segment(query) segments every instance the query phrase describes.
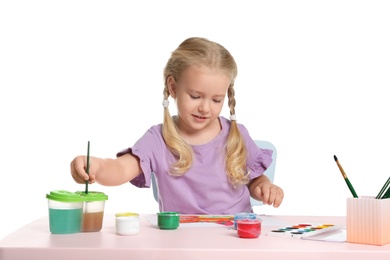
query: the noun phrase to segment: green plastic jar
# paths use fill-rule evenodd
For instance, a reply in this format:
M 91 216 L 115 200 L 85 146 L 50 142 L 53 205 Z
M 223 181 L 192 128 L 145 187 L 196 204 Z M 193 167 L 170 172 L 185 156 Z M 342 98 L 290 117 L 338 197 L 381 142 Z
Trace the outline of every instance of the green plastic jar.
M 179 227 L 180 219 L 180 213 L 176 212 L 159 212 L 161 213 L 157 213 L 158 221 L 158 226 L 160 229 L 167 230 L 173 230 L 178 228 Z
M 67 234 L 76 233 L 81 231 L 82 215 L 84 199 L 81 195 L 63 190 L 55 190 L 45 195 L 48 200 L 49 216 L 49 224 L 50 232 L 54 234 Z

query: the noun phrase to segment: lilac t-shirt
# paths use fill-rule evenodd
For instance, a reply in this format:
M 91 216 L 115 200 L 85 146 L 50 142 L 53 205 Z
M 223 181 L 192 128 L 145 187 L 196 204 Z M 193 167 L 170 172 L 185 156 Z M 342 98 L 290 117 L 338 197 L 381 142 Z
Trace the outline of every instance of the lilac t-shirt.
M 176 161 L 174 157 L 167 147 L 162 136 L 162 124 L 153 126 L 131 147 L 121 151 L 117 155 L 118 157 L 126 153 L 131 153 L 139 158 L 142 171 L 140 175 L 130 182 L 137 187 L 150 187 L 151 183 L 151 173 L 154 172 L 158 185 L 159 195 L 159 205 L 160 211 L 175 211 L 185 214 L 234 214 L 240 212 L 250 212 L 251 210 L 249 189 L 245 186 L 241 186 L 234 188 L 229 182 L 225 169 L 225 145 L 228 135 L 230 127 L 230 121 L 223 117 L 219 117 L 222 129 L 218 136 L 208 143 L 201 145 L 192 145 L 195 158 L 194 157 L 192 168 L 182 176 L 178 177 L 172 176 L 168 173 L 171 163 Z M 251 138 L 246 128 L 242 125 L 238 124 L 241 133 L 244 139 L 248 153 L 247 166 L 250 173 L 250 180 L 263 174 L 272 161 L 272 150 L 263 149 L 259 148 Z

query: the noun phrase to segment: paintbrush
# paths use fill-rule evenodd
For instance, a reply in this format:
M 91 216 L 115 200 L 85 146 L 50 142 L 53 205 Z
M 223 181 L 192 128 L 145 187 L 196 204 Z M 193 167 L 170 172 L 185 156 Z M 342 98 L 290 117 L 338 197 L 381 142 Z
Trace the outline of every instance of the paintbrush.
M 335 154 L 334 157 L 334 161 L 335 159 L 337 166 L 338 164 L 338 168 L 339 168 L 342 175 L 347 184 L 347 185 L 351 192 L 354 198 L 358 198 L 358 196 L 355 191 L 352 185 L 347 176 L 338 160 L 338 159 Z
M 388 195 L 390 188 L 389 190 L 390 180 L 390 176 L 388 179 L 376 197 L 376 199 L 388 198 L 389 197 L 389 193 Z
M 90 155 L 89 156 L 90 152 L 90 141 L 88 141 L 87 154 L 87 159 L 86 172 L 89 176 L 89 161 L 90 157 L 89 159 Z M 86 184 L 85 187 L 85 194 L 88 194 L 88 186 L 89 180 L 87 180 L 85 184 Z

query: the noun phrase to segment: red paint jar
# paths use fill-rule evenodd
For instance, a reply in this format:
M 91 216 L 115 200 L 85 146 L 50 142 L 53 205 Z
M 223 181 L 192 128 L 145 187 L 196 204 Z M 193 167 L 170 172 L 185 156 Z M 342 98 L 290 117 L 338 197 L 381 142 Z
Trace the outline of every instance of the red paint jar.
M 258 238 L 261 233 L 261 220 L 257 219 L 245 219 L 241 220 L 237 220 L 237 233 L 240 238 Z

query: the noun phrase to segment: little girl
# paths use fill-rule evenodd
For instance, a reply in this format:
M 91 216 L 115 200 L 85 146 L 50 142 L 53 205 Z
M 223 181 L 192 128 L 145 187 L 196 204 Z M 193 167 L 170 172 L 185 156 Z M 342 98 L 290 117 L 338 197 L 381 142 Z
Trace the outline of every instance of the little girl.
M 78 156 L 71 163 L 71 174 L 76 183 L 95 182 L 108 186 L 120 185 L 129 182 L 139 187 L 151 187 L 151 174 L 155 174 L 158 185 L 160 211 L 175 211 L 185 214 L 232 214 L 251 211 L 250 196 L 267 204 L 278 208 L 283 199 L 283 190 L 270 182 L 268 178 L 263 174 L 272 161 L 272 151 L 259 148 L 251 138 L 246 128 L 236 122 L 234 82 L 237 75 L 237 67 L 234 59 L 228 51 L 221 45 L 203 38 L 190 38 L 182 42 L 169 59 L 164 70 L 165 87 L 163 93 L 164 120 L 162 124 L 154 125 L 131 147 L 118 152 L 116 159 L 106 159 L 90 157 L 89 175 L 86 174 L 86 156 Z M 177 106 L 177 116 L 171 116 L 169 112 L 169 97 L 173 98 Z M 220 115 L 226 96 L 230 112 L 230 120 Z

